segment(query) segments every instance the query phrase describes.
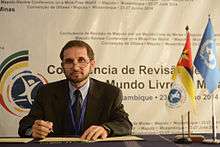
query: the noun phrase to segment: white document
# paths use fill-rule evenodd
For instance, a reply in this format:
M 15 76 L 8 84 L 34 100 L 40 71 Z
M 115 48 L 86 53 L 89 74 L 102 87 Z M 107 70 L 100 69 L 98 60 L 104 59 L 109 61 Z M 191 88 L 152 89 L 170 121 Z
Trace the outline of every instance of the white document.
M 27 143 L 33 140 L 33 138 L 25 138 L 11 137 L 6 137 L 8 138 L 4 137 L 2 138 L 0 138 L 0 143 Z
M 98 139 L 93 141 L 89 140 L 84 140 L 79 138 L 71 137 L 48 137 L 39 141 L 40 142 L 97 142 L 112 141 L 139 141 L 144 139 L 136 136 L 122 136 L 120 137 L 110 137 L 103 139 Z

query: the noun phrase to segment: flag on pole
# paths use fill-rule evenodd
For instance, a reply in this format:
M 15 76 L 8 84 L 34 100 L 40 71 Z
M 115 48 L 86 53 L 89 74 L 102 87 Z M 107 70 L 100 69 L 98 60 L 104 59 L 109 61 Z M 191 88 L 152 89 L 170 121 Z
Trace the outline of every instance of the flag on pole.
M 195 87 L 193 79 L 193 73 L 192 54 L 191 47 L 190 34 L 188 30 L 188 26 L 186 27 L 187 33 L 187 35 L 185 45 L 180 58 L 175 68 L 174 72 L 172 76 L 172 80 L 174 81 L 171 89 L 169 93 L 167 101 L 167 105 L 174 110 L 179 110 L 182 114 L 187 112 L 191 110 L 194 111 L 195 111 Z
M 205 29 L 198 51 L 194 60 L 194 64 L 197 69 L 200 73 L 205 82 L 207 88 L 210 94 L 211 93 L 218 87 L 218 84 L 220 80 L 220 74 L 219 69 L 217 64 L 216 55 L 216 47 L 214 33 L 210 18 L 208 19 L 208 23 Z

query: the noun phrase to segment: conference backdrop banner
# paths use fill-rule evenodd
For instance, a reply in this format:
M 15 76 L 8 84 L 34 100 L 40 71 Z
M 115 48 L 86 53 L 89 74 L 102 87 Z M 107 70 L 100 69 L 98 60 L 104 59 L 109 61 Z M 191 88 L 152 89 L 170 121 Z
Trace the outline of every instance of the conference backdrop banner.
M 172 84 L 171 78 L 175 67 L 182 53 L 186 39 L 186 32 L 185 28 L 188 24 L 191 40 L 191 44 L 193 60 L 197 52 L 204 31 L 210 16 L 215 34 L 217 53 L 217 59 L 220 59 L 220 30 L 219 26 L 220 22 L 220 0 L 214 0 L 210 1 L 206 0 L 83 0 L 1 0 L 0 11 L 0 93 L 0 136 L 18 136 L 17 132 L 19 120 L 28 113 L 32 105 L 38 87 L 44 84 L 65 78 L 60 63 L 59 54 L 61 49 L 67 41 L 75 39 L 83 40 L 91 45 L 95 52 L 96 64 L 96 68 L 91 75 L 93 77 L 121 88 L 123 92 L 123 102 L 125 109 L 129 114 L 129 117 L 133 124 L 133 134 L 156 134 L 181 133 L 181 114 L 184 114 L 184 126 L 187 127 L 187 117 L 185 112 L 180 112 L 175 109 L 170 111 L 167 101 Z M 216 90 L 213 94 L 209 95 L 203 80 L 198 71 L 194 67 L 194 81 L 196 89 L 196 98 L 197 111 L 191 114 L 191 129 L 193 133 L 211 133 L 212 98 L 214 98 L 217 123 L 217 132 L 219 132 L 220 118 L 220 101 L 219 90 Z

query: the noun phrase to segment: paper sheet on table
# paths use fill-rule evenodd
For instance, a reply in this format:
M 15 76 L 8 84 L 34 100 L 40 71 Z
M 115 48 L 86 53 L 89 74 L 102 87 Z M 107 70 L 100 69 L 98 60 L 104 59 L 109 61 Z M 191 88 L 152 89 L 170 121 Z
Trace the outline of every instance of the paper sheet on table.
M 41 140 L 38 142 L 96 142 L 111 141 L 135 141 L 142 140 L 144 139 L 136 136 L 122 136 L 120 137 L 109 137 L 105 139 L 98 139 L 94 141 L 79 139 L 81 138 L 67 137 L 49 137 Z
M 7 137 L 2 137 L 4 138 L 0 138 L 0 143 L 27 143 L 33 140 L 33 138 L 25 138 L 11 137 L 5 138 Z
M 99 139 L 95 141 L 138 141 L 139 139 L 139 141 L 144 139 L 136 136 L 122 136 L 120 137 L 111 137 L 104 139 Z

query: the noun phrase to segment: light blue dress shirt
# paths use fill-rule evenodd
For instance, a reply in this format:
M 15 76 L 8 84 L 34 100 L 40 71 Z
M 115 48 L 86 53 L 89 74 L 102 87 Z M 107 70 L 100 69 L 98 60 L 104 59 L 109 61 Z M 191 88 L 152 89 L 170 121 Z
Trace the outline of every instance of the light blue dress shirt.
M 89 88 L 90 80 L 86 80 L 88 81 L 79 89 L 82 95 L 82 105 L 88 93 Z M 68 82 L 69 86 L 69 92 L 71 103 L 71 105 L 73 105 L 76 99 L 74 95 L 75 90 L 78 90 L 74 87 L 73 86 L 70 81 Z

